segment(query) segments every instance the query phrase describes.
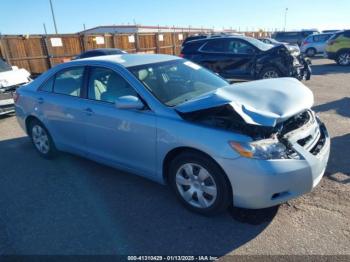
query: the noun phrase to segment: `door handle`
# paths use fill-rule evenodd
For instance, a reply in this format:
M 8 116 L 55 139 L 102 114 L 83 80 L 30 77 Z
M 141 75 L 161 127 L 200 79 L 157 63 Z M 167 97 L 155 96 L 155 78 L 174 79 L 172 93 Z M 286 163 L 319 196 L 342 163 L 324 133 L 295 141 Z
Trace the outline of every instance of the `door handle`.
M 44 99 L 42 98 L 38 98 L 37 101 L 39 104 L 43 104 L 44 103 Z
M 87 108 L 83 110 L 85 111 L 85 113 L 90 116 L 93 114 L 93 110 L 91 108 Z

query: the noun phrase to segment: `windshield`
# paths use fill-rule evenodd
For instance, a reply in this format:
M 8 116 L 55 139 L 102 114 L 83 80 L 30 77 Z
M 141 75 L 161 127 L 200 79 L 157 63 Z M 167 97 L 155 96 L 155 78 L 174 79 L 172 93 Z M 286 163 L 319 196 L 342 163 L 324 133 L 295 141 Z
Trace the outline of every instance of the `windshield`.
M 259 49 L 263 51 L 266 51 L 272 48 L 274 46 L 270 44 L 267 44 L 257 39 L 250 37 L 245 37 L 244 39 L 250 43 L 255 46 Z
M 6 62 L 1 59 L 0 60 L 0 72 L 10 71 L 12 70 L 11 66 L 6 63 Z
M 182 103 L 217 89 L 228 85 L 228 82 L 198 65 L 182 59 L 181 59 L 158 63 L 150 64 L 128 68 L 143 84 L 146 88 L 154 94 L 154 96 L 167 106 L 175 106 Z

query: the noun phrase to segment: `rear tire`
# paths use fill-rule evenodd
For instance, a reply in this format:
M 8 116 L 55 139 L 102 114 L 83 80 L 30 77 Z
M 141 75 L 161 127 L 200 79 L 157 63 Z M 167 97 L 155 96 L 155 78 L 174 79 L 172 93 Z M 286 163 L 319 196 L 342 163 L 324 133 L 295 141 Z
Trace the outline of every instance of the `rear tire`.
M 278 78 L 282 76 L 282 75 L 278 69 L 274 67 L 270 66 L 263 68 L 260 73 L 258 78 L 261 79 L 265 79 Z
M 342 66 L 346 66 L 350 65 L 350 51 L 342 51 L 342 53 L 341 51 L 336 59 L 337 64 Z
M 308 48 L 305 53 L 307 54 L 305 55 L 309 57 L 313 57 L 317 54 L 317 50 L 314 48 Z
M 37 152 L 38 152 L 40 156 L 46 159 L 51 159 L 57 154 L 57 150 L 52 139 L 50 134 L 44 125 L 39 121 L 35 119 L 34 119 L 32 120 L 31 120 L 28 126 L 29 135 L 34 146 Z
M 226 210 L 232 202 L 232 196 L 230 184 L 226 176 L 222 170 L 213 160 L 206 156 L 195 152 L 187 152 L 179 155 L 171 162 L 169 170 L 169 182 L 176 195 L 182 204 L 190 210 L 203 215 L 210 216 L 218 214 Z

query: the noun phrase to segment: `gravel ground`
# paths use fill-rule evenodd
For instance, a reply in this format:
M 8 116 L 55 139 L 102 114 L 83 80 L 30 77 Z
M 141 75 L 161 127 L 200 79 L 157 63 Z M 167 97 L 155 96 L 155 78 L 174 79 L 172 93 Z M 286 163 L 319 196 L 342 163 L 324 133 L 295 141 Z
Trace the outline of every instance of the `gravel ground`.
M 256 211 L 234 209 L 217 217 L 209 218 L 190 213 L 181 206 L 167 188 L 144 179 L 71 155 L 63 154 L 53 161 L 47 161 L 39 158 L 17 123 L 15 117 L 0 117 L 0 254 L 142 254 L 159 255 L 204 254 L 221 256 L 240 255 L 284 255 L 289 254 L 350 255 L 350 83 L 350 69 L 337 66 L 332 61 L 319 58 L 313 60 L 314 77 L 306 83 L 315 93 L 315 109 L 328 128 L 332 138 L 332 147 L 330 160 L 326 175 L 317 188 L 313 192 L 275 208 Z

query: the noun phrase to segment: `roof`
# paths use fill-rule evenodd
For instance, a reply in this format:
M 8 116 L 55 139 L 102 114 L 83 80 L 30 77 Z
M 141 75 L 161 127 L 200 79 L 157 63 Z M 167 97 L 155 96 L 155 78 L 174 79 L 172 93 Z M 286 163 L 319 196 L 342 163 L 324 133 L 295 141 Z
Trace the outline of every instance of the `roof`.
M 229 38 L 237 39 L 248 40 L 248 41 L 255 38 L 248 36 L 240 35 L 236 34 L 238 35 L 216 35 L 203 38 L 191 40 L 187 42 L 190 43 L 197 43 L 210 41 L 214 41 L 220 39 L 231 39 Z
M 102 61 L 116 63 L 121 65 L 125 67 L 130 67 L 142 65 L 147 64 L 157 63 L 169 61 L 173 60 L 182 59 L 180 58 L 175 56 L 159 54 L 123 54 L 119 55 L 116 55 L 100 56 L 82 59 L 79 60 L 82 61 L 96 61 L 100 62 Z

